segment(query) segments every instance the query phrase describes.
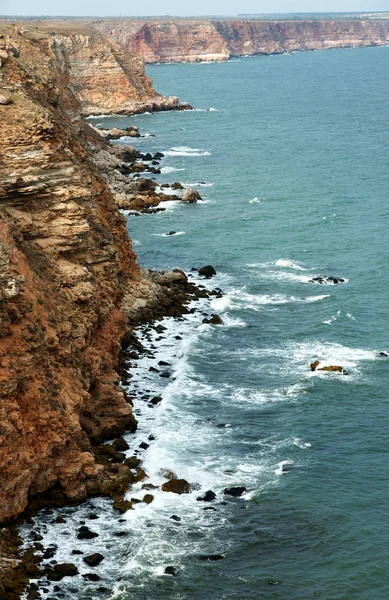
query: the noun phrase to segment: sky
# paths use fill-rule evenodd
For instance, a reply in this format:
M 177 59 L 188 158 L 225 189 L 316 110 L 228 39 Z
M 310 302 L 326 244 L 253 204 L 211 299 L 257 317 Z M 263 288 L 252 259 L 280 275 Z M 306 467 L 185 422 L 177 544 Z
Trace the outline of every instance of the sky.
M 142 2 L 130 0 L 0 0 L 0 15 L 26 15 L 99 16 L 159 16 L 166 15 L 177 16 L 220 15 L 228 16 L 245 13 L 312 12 L 354 12 L 389 11 L 389 0 L 185 0 L 169 0 L 165 1 L 151 0 L 142 0 Z

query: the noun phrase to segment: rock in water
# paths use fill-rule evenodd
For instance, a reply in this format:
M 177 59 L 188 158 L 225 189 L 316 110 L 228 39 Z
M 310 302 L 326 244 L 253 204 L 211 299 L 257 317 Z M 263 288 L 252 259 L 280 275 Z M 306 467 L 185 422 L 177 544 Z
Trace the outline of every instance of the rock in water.
M 95 554 L 90 555 L 83 558 L 84 562 L 89 566 L 94 567 L 98 565 L 104 560 L 104 556 L 103 555 L 99 553 L 95 553 Z
M 329 277 L 323 276 L 317 276 L 309 280 L 310 283 L 323 284 L 321 285 L 333 284 L 337 284 L 344 283 L 346 279 L 340 278 L 338 278 L 330 276 Z
M 213 315 L 210 319 L 206 318 L 203 319 L 202 323 L 205 324 L 219 325 L 223 325 L 224 323 L 220 316 L 218 315 Z
M 208 265 L 201 268 L 200 268 L 198 272 L 200 276 L 203 276 L 207 278 L 212 278 L 215 274 L 216 276 L 216 270 L 210 265 Z
M 182 200 L 186 202 L 192 203 L 196 203 L 197 201 L 202 199 L 200 193 L 192 188 L 185 188 L 182 194 Z
M 92 531 L 87 527 L 85 526 L 81 526 L 78 530 L 77 538 L 79 539 L 83 539 L 87 540 L 92 539 L 99 536 L 98 535 L 98 534 Z
M 234 497 L 238 497 L 242 496 L 242 494 L 246 492 L 246 487 L 242 486 L 243 487 L 237 487 L 227 488 L 224 490 L 224 494 L 227 495 L 233 496 Z
M 178 494 L 186 494 L 191 492 L 191 485 L 184 479 L 170 479 L 169 481 L 162 484 L 162 490 L 166 492 L 170 492 Z
M 168 566 L 167 568 L 166 566 L 164 573 L 168 575 L 170 575 L 174 577 L 178 574 L 178 569 L 173 566 Z
M 319 368 L 318 367 L 320 363 L 320 361 L 316 360 L 315 362 L 310 364 L 311 371 L 315 371 L 317 370 L 327 372 L 339 372 L 343 374 L 348 374 L 348 371 L 342 367 L 337 365 L 326 366 Z
M 213 501 L 216 497 L 216 495 L 211 489 L 204 494 L 204 496 L 197 497 L 197 501 L 201 501 L 208 502 Z
M 197 558 L 202 561 L 216 561 L 224 559 L 224 556 L 220 554 L 211 554 L 207 555 L 199 555 Z

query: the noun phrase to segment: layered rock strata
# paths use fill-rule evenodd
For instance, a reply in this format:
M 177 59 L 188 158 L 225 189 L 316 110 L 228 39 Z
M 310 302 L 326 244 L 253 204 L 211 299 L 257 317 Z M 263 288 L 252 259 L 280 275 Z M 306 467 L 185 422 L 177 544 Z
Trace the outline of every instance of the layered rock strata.
M 118 19 L 114 20 L 101 20 L 91 23 L 94 27 L 118 43 L 128 52 L 140 52 L 147 63 L 218 61 L 228 60 L 231 56 L 284 53 L 293 51 L 351 47 L 361 47 L 388 44 L 389 40 L 389 21 L 381 20 L 332 20 L 303 21 L 215 20 L 148 20 L 147 22 Z

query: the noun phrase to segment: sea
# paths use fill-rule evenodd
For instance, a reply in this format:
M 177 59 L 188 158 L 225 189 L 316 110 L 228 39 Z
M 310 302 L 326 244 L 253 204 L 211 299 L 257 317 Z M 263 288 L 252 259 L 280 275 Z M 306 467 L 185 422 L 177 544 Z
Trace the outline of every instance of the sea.
M 195 302 L 191 314 L 162 320 L 163 333 L 142 325 L 137 334 L 149 352 L 132 361 L 129 393 L 134 395 L 138 432 L 126 436 L 131 457 L 136 450 L 149 477 L 126 494 L 141 501 L 146 493 L 154 497 L 150 505 L 140 502 L 121 516 L 107 499 L 92 499 L 82 506 L 43 511 L 22 530 L 27 545 L 37 531 L 43 545 L 55 549 L 54 561 L 76 563 L 80 574 L 55 583 L 42 582 L 41 598 L 76 600 L 387 600 L 389 596 L 389 478 L 387 471 L 389 432 L 389 358 L 379 355 L 389 349 L 389 252 L 387 248 L 389 219 L 389 47 L 379 47 L 248 57 L 217 63 L 148 65 L 147 72 L 160 94 L 177 95 L 194 106 L 196 110 L 92 119 L 95 125 L 108 128 L 137 125 L 145 138 L 120 140 L 146 152 L 162 151 L 161 174 L 153 176 L 158 184 L 180 182 L 201 192 L 199 203 L 167 202 L 163 213 L 127 216 L 129 234 L 142 267 L 159 270 L 181 268 L 199 285 L 222 288 L 224 296 Z M 160 491 L 168 470 L 191 483 L 193 492 L 181 495 Z M 75 550 L 87 554 L 98 551 L 105 557 L 98 567 L 89 568 Z M 348 373 L 311 371 L 310 364 L 318 359 L 320 366 L 340 365 Z M 79 524 L 85 524 L 99 536 L 87 541 L 77 539 Z M 195 269 L 212 264 L 217 274 L 210 280 L 202 280 Z M 223 325 L 202 324 L 205 315 L 220 315 Z M 239 498 L 224 494 L 231 487 L 246 487 Z M 199 499 L 210 489 L 217 495 L 211 503 Z M 150 396 L 162 396 L 158 406 L 150 405 Z M 167 368 L 170 378 L 159 376 Z M 328 276 L 342 279 L 336 285 Z M 88 573 L 100 578 L 91 582 Z M 164 573 L 171 566 L 175 575 Z M 145 490 L 144 483 L 157 487 Z

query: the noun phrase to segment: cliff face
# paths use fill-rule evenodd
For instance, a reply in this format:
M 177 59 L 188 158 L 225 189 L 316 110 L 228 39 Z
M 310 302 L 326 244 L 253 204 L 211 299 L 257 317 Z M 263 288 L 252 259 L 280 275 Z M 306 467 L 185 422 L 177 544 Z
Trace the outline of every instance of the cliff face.
M 126 330 L 121 304 L 129 282 L 135 285 L 140 279 L 139 269 L 122 218 L 115 207 L 111 192 L 99 175 L 88 152 L 87 129 L 80 117 L 79 100 L 84 110 L 88 100 L 70 90 L 75 86 L 70 69 L 64 68 L 65 59 L 58 55 L 58 38 L 37 30 L 19 32 L 5 24 L 0 31 L 0 148 L 0 522 L 18 514 L 26 507 L 29 498 L 52 488 L 69 500 L 76 501 L 99 491 L 106 474 L 102 465 L 96 463 L 91 451 L 91 440 L 97 441 L 135 426 L 132 411 L 118 385 L 119 378 L 115 370 L 121 337 Z M 60 45 L 85 49 L 86 39 L 77 35 L 74 42 L 61 36 Z M 127 103 L 123 92 L 120 102 Z
M 107 21 L 101 20 L 93 23 L 94 27 L 117 42 L 129 52 L 140 52 L 147 63 L 216 60 L 226 60 L 232 56 L 280 53 L 288 51 L 351 47 L 355 46 L 360 47 L 385 44 L 389 42 L 389 22 L 381 20 L 351 21 L 251 21 L 237 20 L 209 21 L 170 21 L 164 20 L 147 22 L 123 20 Z

